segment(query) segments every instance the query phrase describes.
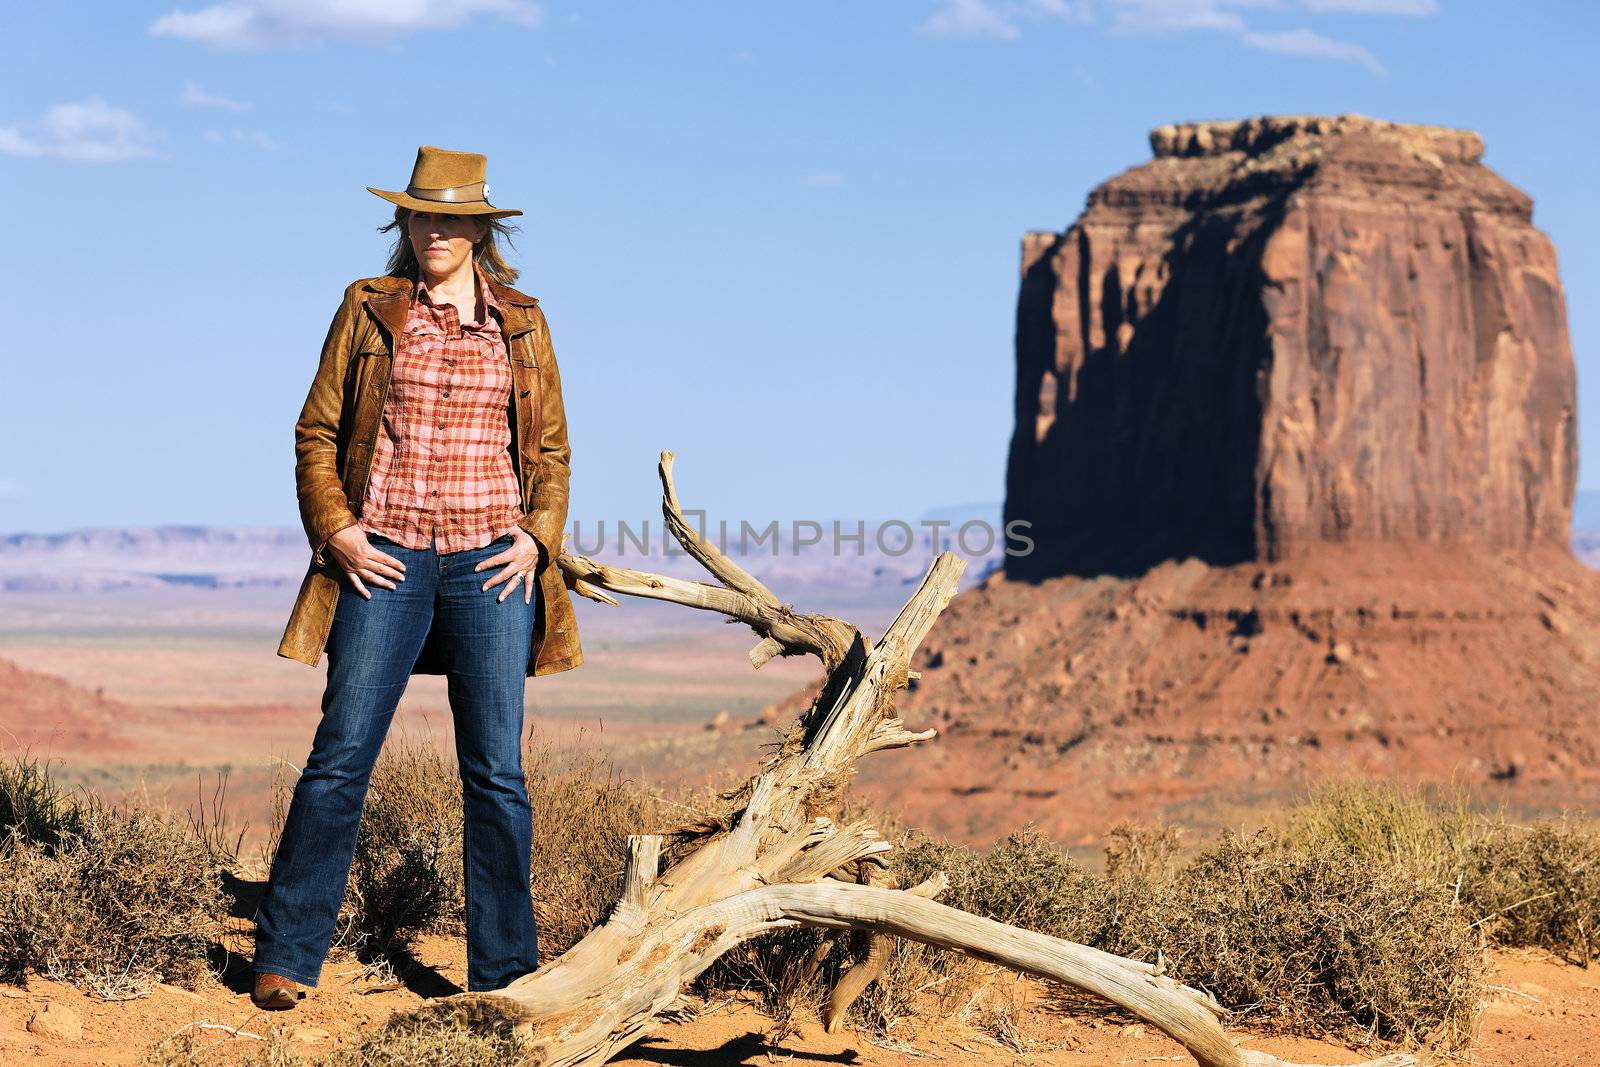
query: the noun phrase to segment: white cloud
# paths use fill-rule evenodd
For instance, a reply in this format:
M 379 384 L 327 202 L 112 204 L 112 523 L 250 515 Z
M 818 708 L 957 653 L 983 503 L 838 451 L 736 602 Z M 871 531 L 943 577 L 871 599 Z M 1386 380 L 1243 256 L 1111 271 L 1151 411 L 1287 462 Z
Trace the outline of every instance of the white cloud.
M 36 122 L 23 126 L 0 127 L 0 153 L 15 156 L 65 159 L 77 162 L 113 162 L 153 156 L 156 137 L 137 116 L 125 110 L 111 106 L 96 96 L 82 101 L 53 105 Z
M 204 130 L 204 138 L 213 143 L 241 143 L 250 144 L 265 150 L 274 150 L 279 146 L 268 134 L 258 130 L 245 130 L 241 129 L 219 130 Z
M 1357 44 L 1336 40 L 1303 28 L 1289 31 L 1263 33 L 1247 32 L 1241 36 L 1247 46 L 1267 51 L 1307 57 L 1336 59 L 1361 63 L 1378 74 L 1387 73 L 1375 56 L 1365 48 Z
M 1337 12 L 1374 15 L 1425 16 L 1437 14 L 1440 8 L 1436 0 L 1301 0 L 1302 6 L 1313 12 Z
M 958 37 L 989 37 L 1007 40 L 1015 39 L 1021 36 L 1020 22 L 1031 18 L 1050 17 L 1061 19 L 1085 18 L 1088 13 L 1079 6 L 1086 0 L 1075 3 L 1070 0 L 940 0 L 939 6 L 919 27 L 922 32 L 935 36 Z
M 183 90 L 180 96 L 180 102 L 186 106 L 214 108 L 235 111 L 247 111 L 253 105 L 210 93 L 191 80 L 184 82 Z
M 1020 30 L 1012 19 L 985 0 L 943 0 L 942 4 L 923 24 L 924 31 L 937 36 L 962 37 L 985 36 L 1003 39 L 1017 39 L 1020 35 Z
M 1385 16 L 1424 16 L 1439 13 L 1439 0 L 940 0 L 919 30 L 941 36 L 989 37 L 1011 40 L 1021 37 L 1025 19 L 1047 17 L 1099 26 L 1112 33 L 1147 33 L 1211 31 L 1232 35 L 1248 47 L 1281 54 L 1356 62 L 1379 74 L 1387 74 L 1379 60 L 1365 47 L 1305 29 L 1266 31 L 1254 29 L 1245 15 L 1257 11 L 1285 12 L 1292 5 L 1316 15 L 1328 13 Z
M 1238 4 L 1228 4 L 1226 0 L 1112 0 L 1112 24 L 1115 29 L 1152 31 L 1217 30 L 1240 32 L 1246 27 L 1241 16 L 1224 8 Z
M 327 38 L 339 38 L 364 41 L 388 39 L 408 32 L 456 29 L 480 14 L 495 15 L 526 26 L 537 25 L 542 19 L 542 8 L 532 0 L 231 0 L 190 11 L 174 11 L 157 18 L 147 29 L 153 35 L 192 40 L 222 49 L 248 49 L 300 44 Z

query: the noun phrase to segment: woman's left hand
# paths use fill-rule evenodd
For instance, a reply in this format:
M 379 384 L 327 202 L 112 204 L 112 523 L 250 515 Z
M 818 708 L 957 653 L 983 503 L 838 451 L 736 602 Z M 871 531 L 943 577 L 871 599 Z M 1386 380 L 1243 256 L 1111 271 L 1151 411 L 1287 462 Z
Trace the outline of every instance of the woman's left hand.
M 513 543 L 501 552 L 479 562 L 473 570 L 478 571 L 501 564 L 506 564 L 501 571 L 483 585 L 484 592 L 498 584 L 509 580 L 497 599 L 500 603 L 517 588 L 519 581 L 525 589 L 525 603 L 531 603 L 534 586 L 533 574 L 540 561 L 543 549 L 540 543 L 518 526 L 511 531 Z

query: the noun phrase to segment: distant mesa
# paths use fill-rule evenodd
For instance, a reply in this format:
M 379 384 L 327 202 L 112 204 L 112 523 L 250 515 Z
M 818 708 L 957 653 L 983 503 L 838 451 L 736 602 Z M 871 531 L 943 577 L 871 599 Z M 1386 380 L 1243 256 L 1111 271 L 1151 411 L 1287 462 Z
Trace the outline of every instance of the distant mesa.
M 1285 559 L 1323 542 L 1473 543 L 1489 547 L 1567 544 L 1577 466 L 1574 369 L 1554 244 L 1532 224 L 1532 200 L 1481 163 L 1483 141 L 1470 131 L 1389 123 L 1346 114 L 1165 125 L 1149 135 L 1155 158 L 1094 188 L 1083 213 L 1065 232 L 1026 235 L 1016 326 L 1016 424 L 1008 462 L 1004 518 L 1028 520 L 1037 549 L 1007 563 L 1012 577 L 1139 572 L 1161 560 L 1191 556 L 1216 564 Z
M 1572 557 L 1570 529 L 1577 462 L 1574 368 L 1554 247 L 1532 223 L 1532 201 L 1480 163 L 1485 148 L 1476 133 L 1344 117 L 1296 116 L 1167 125 L 1150 134 L 1155 158 L 1099 185 L 1067 231 L 1026 235 L 1016 323 L 1016 421 L 1006 474 L 1005 521 L 1028 520 L 1036 549 L 952 600 L 912 664 L 922 675 L 897 702 L 907 724 L 941 733 L 923 758 L 864 762 L 857 783 L 929 831 L 981 842 L 1030 820 L 1062 841 L 1089 843 L 1119 818 L 1163 818 L 1213 830 L 1334 776 L 1458 784 L 1519 811 L 1600 804 L 1600 575 Z

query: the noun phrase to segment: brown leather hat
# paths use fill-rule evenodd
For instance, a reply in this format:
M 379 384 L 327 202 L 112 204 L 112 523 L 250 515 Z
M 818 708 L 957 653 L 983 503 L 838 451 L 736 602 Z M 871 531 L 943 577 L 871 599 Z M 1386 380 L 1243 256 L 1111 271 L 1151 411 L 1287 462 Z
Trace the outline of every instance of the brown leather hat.
M 395 204 L 417 211 L 445 214 L 484 215 L 496 218 L 523 214 L 520 210 L 495 208 L 488 201 L 489 186 L 486 181 L 486 157 L 482 154 L 452 151 L 425 145 L 419 147 L 410 182 L 403 192 L 367 187 L 374 194 Z

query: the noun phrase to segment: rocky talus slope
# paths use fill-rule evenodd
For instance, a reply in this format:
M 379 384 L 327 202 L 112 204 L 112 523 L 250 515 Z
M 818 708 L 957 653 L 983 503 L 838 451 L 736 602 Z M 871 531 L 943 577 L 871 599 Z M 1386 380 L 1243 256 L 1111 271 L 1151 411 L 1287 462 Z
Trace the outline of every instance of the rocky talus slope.
M 1600 809 L 1600 575 L 1560 552 L 1453 549 L 1426 554 L 1330 546 L 1295 564 L 1208 565 L 1196 559 L 1163 563 L 1136 578 L 1068 576 L 1034 584 L 996 576 L 953 601 L 918 657 L 922 678 L 898 700 L 909 725 L 937 727 L 940 737 L 919 753 L 889 753 L 863 765 L 858 784 L 870 797 L 904 810 L 913 823 L 959 838 L 982 840 L 1031 819 L 1064 843 L 1087 842 L 1121 818 L 1158 819 L 1210 830 L 1329 779 L 1353 776 L 1462 786 L 1479 802 L 1505 801 L 1516 814 L 1573 806 Z

